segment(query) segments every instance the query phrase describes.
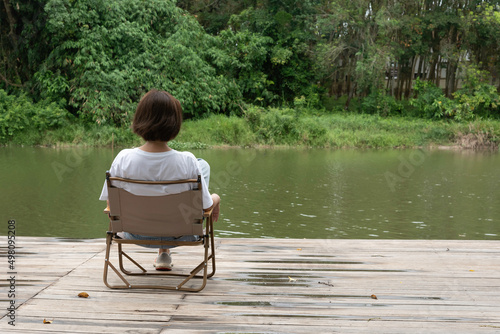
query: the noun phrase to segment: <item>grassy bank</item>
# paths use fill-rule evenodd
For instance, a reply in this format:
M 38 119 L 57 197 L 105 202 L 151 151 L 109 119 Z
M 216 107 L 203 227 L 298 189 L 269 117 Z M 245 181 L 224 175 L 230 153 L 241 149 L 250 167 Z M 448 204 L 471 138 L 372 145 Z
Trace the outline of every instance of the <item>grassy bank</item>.
M 471 122 L 463 123 L 444 121 L 434 121 L 421 119 L 398 117 L 383 117 L 372 115 L 351 113 L 319 115 L 296 115 L 290 110 L 282 109 L 267 111 L 253 110 L 247 113 L 244 118 L 235 117 L 215 116 L 206 119 L 186 122 L 178 140 L 182 142 L 200 142 L 212 145 L 254 146 L 259 145 L 278 145 L 335 148 L 393 148 L 435 146 L 457 146 L 465 148 L 497 147 L 500 141 L 500 120 L 478 120 Z
M 221 115 L 213 115 L 205 119 L 185 121 L 182 129 L 173 146 L 179 149 L 204 148 L 211 146 L 289 146 L 339 148 L 393 148 L 447 145 L 454 145 L 466 148 L 474 148 L 487 146 L 496 148 L 500 140 L 500 120 L 479 120 L 467 123 L 436 121 L 398 117 L 383 117 L 371 115 L 350 113 L 338 114 L 307 115 L 297 114 L 293 109 L 280 109 L 262 110 L 255 108 L 248 111 L 244 117 L 229 117 Z M 12 145 L 70 146 L 76 145 L 104 147 L 112 145 L 122 147 L 140 145 L 141 140 L 131 132 L 129 128 L 117 128 L 109 126 L 83 125 L 76 122 L 57 129 L 41 131 L 22 130 L 3 144 Z

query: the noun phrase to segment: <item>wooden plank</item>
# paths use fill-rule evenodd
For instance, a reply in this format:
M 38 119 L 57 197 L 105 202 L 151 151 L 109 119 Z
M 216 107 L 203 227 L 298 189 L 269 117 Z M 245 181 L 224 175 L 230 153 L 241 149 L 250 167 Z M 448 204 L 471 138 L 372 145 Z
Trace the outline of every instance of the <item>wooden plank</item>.
M 63 241 L 51 238 L 19 238 L 22 245 L 17 264 L 18 273 L 16 327 L 9 326 L 5 316 L 0 323 L 0 331 L 40 333 L 122 333 L 126 331 L 137 333 L 213 333 L 217 332 L 318 333 L 385 333 L 500 332 L 500 241 L 442 240 L 316 240 L 294 239 L 217 239 L 217 273 L 201 293 L 149 290 L 111 290 L 104 286 L 102 279 L 105 240 Z M 199 261 L 195 247 L 185 247 L 173 250 L 174 270 L 187 270 L 187 264 Z M 133 246 L 129 252 L 151 267 L 155 251 Z M 76 296 L 83 291 L 89 292 L 90 298 L 84 299 Z M 5 285 L 0 287 L 0 295 L 7 296 Z M 43 319 L 53 319 L 53 324 L 43 324 Z M 141 282 L 152 278 L 133 277 Z M 2 296 L 2 307 L 8 300 Z

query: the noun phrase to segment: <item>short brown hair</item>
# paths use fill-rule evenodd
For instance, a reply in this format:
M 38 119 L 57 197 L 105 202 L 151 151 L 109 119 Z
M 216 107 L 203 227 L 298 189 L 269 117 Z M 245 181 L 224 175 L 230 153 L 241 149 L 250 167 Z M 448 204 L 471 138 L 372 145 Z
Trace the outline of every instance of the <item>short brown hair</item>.
M 178 134 L 180 130 L 182 122 L 182 108 L 179 101 L 166 91 L 151 90 L 142 97 L 137 107 L 134 117 L 132 127 L 133 132 L 140 136 L 147 141 L 169 141 L 175 138 Z

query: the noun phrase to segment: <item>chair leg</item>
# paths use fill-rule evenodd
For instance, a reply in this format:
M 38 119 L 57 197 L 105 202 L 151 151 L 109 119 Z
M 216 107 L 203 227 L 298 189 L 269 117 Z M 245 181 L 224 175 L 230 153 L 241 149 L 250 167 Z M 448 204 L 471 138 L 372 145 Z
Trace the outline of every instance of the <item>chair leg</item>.
M 124 273 L 128 275 L 135 275 L 142 274 L 147 272 L 147 270 L 143 267 L 136 261 L 126 253 L 123 250 L 122 244 L 118 242 L 118 250 L 119 264 L 120 270 Z M 125 269 L 123 263 L 123 256 L 124 256 L 131 262 L 139 268 L 142 272 L 143 273 L 134 273 L 130 271 Z
M 108 272 L 109 262 L 109 257 L 111 244 L 111 240 L 112 236 L 108 233 L 107 237 L 106 238 L 106 249 L 104 266 L 103 277 L 103 281 L 105 285 L 109 287 L 109 285 L 107 281 Z
M 208 242 L 209 244 L 209 236 L 204 236 L 205 240 L 204 241 L 204 256 L 203 260 L 196 268 L 192 270 L 189 276 L 184 279 L 177 287 L 177 289 L 187 291 L 198 292 L 205 288 L 207 282 L 208 274 L 208 264 L 209 258 L 208 253 L 209 247 Z M 182 289 L 183 285 L 192 278 L 202 278 L 202 284 L 197 288 L 188 288 Z M 197 273 L 203 269 L 203 276 L 196 276 Z
M 210 216 L 209 227 L 210 227 L 209 234 L 209 239 L 211 250 L 211 255 L 207 258 L 207 262 L 209 260 L 211 260 L 212 264 L 212 268 L 211 273 L 208 274 L 207 277 L 210 278 L 214 275 L 216 270 L 215 255 L 215 245 L 214 241 L 213 224 L 211 217 Z
M 129 288 L 131 287 L 130 283 L 126 280 L 110 261 L 109 259 L 111 246 L 112 244 L 112 234 L 108 233 L 106 240 L 106 250 L 104 267 L 103 278 L 104 283 L 107 287 L 112 288 Z M 111 285 L 108 281 L 108 268 L 110 267 L 116 273 L 119 278 L 123 281 L 124 285 Z

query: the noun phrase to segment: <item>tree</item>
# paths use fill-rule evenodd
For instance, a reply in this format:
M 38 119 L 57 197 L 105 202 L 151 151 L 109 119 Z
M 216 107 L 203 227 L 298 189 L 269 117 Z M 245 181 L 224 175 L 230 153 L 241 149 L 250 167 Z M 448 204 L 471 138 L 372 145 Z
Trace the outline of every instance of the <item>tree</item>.
M 317 45 L 314 49 L 314 54 L 316 61 L 319 77 L 323 85 L 329 86 L 329 94 L 340 96 L 346 94 L 348 98 L 345 107 L 348 108 L 350 100 L 357 94 L 365 95 L 374 90 L 380 89 L 382 85 L 386 67 L 389 61 L 388 46 L 389 40 L 383 35 L 379 35 L 378 21 L 387 21 L 386 29 L 390 26 L 391 22 L 385 7 L 380 6 L 380 3 L 368 0 L 356 0 L 347 2 L 335 0 L 317 9 L 321 14 L 317 15 L 317 20 L 313 23 L 316 28 Z
M 204 27 L 207 32 L 212 35 L 217 35 L 228 27 L 228 23 L 232 15 L 237 15 L 245 9 L 251 7 L 256 8 L 258 0 L 237 0 L 239 1 L 231 0 L 177 0 L 177 6 L 189 12 L 195 16 L 200 24 Z
M 214 37 L 206 34 L 194 17 L 177 7 L 173 1 L 163 0 L 140 1 L 132 0 L 90 0 L 84 1 L 50 0 L 45 7 L 47 15 L 47 31 L 50 35 L 51 52 L 36 74 L 36 88 L 40 95 L 49 94 L 54 100 L 65 96 L 81 117 L 100 123 L 105 122 L 123 123 L 128 122 L 135 105 L 143 94 L 152 88 L 167 90 L 180 100 L 187 115 L 196 116 L 211 112 L 229 112 L 239 100 L 239 90 L 230 79 L 220 75 L 206 58 L 215 44 Z
M 48 50 L 45 43 L 46 39 L 43 32 L 45 23 L 45 19 L 43 11 L 45 0 L 29 0 L 23 1 L 3 0 L 1 6 L 6 10 L 0 10 L 0 87 L 12 92 L 19 90 L 21 88 L 29 89 L 30 81 L 35 73 L 40 62 L 44 59 L 47 54 Z
M 500 89 L 500 1 L 491 1 L 485 2 L 476 0 L 475 7 L 461 12 L 462 17 L 462 30 L 466 33 L 463 40 L 464 46 L 468 51 L 468 56 L 473 63 L 478 65 L 480 69 L 496 75 L 495 79 L 497 82 L 498 92 Z
M 259 44 L 266 47 L 260 51 L 255 63 L 246 63 L 250 59 L 245 59 L 249 53 L 245 52 L 234 73 L 237 81 L 249 95 L 247 95 L 247 101 L 278 105 L 284 103 L 292 103 L 295 97 L 310 94 L 314 76 L 311 70 L 312 66 L 312 59 L 308 56 L 309 48 L 308 43 L 313 41 L 306 24 L 308 17 L 312 11 L 312 7 L 309 1 L 301 1 L 291 0 L 281 1 L 269 0 L 267 1 L 258 1 L 256 7 L 250 7 L 244 10 L 238 15 L 233 15 L 228 24 L 228 29 L 220 34 L 224 37 L 233 36 L 237 39 L 252 36 L 254 42 L 260 40 Z M 251 73 L 240 66 L 243 62 L 253 68 Z M 240 48 L 239 44 L 236 48 Z

